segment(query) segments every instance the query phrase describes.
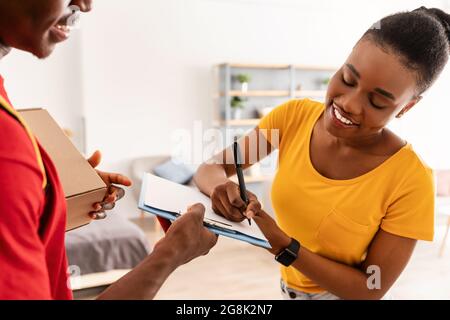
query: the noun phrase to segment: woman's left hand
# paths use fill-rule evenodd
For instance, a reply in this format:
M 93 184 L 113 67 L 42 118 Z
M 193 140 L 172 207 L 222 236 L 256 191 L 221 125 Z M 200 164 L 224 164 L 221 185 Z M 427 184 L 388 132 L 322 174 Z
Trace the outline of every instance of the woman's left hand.
M 279 227 L 271 216 L 261 209 L 256 212 L 252 211 L 247 211 L 246 215 L 254 221 L 255 221 L 258 226 L 261 230 L 269 242 L 272 248 L 268 249 L 271 253 L 275 255 L 282 251 L 284 248 L 288 247 L 292 239 L 287 235 Z
M 107 192 L 102 202 L 93 204 L 93 210 L 90 214 L 91 218 L 98 220 L 106 218 L 106 210 L 110 210 L 114 208 L 116 201 L 120 200 L 124 196 L 125 192 L 122 188 L 114 185 L 114 184 L 126 186 L 131 186 L 132 182 L 129 178 L 125 176 L 120 174 L 114 173 L 103 172 L 96 169 L 96 171 L 108 187 Z M 100 151 L 96 151 L 91 157 L 87 159 L 90 165 L 94 168 L 98 166 L 101 161 L 101 155 Z

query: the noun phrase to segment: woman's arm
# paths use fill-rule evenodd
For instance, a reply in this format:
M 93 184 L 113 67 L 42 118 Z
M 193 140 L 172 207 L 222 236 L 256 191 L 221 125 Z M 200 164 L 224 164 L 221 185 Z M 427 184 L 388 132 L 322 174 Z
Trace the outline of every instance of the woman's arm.
M 230 181 L 228 178 L 232 176 L 236 173 L 234 163 L 232 145 L 222 151 L 211 159 L 201 165 L 194 176 L 194 180 L 199 189 L 205 194 L 210 197 L 217 186 L 224 184 Z M 263 159 L 276 149 L 269 143 L 261 132 L 258 127 L 239 140 L 239 144 L 244 163 L 242 165 L 243 169 L 246 169 Z
M 247 191 L 249 202 L 246 204 L 241 198 L 238 185 L 228 178 L 236 173 L 235 168 L 232 147 L 229 147 L 221 152 L 205 163 L 200 166 L 194 177 L 195 183 L 202 192 L 211 198 L 212 208 L 216 213 L 223 216 L 232 221 L 240 222 L 245 219 L 247 210 L 259 211 L 261 207 L 255 195 Z M 239 143 L 243 162 L 242 167 L 245 169 L 256 163 L 268 155 L 275 149 L 266 139 L 261 131 L 257 127 L 239 141 Z
M 352 267 L 321 256 L 310 251 L 306 247 L 301 247 L 297 260 L 291 265 L 323 288 L 333 294 L 343 299 L 381 299 L 392 286 L 406 266 L 416 245 L 417 240 L 398 236 L 384 231 L 380 229 L 375 236 L 370 245 L 367 256 L 363 264 L 358 267 Z M 252 213 L 254 219 L 272 245 L 271 253 L 275 255 L 290 244 L 290 238 L 276 224 L 268 214 L 262 210 L 257 213 Z

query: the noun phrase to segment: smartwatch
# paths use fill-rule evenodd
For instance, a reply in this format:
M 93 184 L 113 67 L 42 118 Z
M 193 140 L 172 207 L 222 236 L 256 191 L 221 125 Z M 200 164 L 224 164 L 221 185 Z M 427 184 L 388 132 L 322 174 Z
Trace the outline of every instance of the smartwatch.
M 286 267 L 291 265 L 297 258 L 300 247 L 300 243 L 296 240 L 293 238 L 291 238 L 291 242 L 288 247 L 287 247 L 280 252 L 275 256 L 275 260 L 277 261 Z

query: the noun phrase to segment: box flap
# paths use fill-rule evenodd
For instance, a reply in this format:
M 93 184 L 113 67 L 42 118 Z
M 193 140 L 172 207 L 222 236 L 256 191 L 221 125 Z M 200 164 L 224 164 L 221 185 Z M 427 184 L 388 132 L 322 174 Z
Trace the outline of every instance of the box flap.
M 22 110 L 18 110 L 40 143 L 52 159 L 57 169 L 66 197 L 70 197 L 106 187 L 104 182 L 81 154 L 59 126 L 45 109 L 26 109 Z

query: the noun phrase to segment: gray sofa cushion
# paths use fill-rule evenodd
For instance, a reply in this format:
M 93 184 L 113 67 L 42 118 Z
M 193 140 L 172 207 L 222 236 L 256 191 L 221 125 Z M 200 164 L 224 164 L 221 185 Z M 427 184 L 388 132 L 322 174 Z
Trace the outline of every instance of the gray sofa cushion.
M 148 255 L 150 251 L 150 247 L 147 239 L 143 231 L 135 224 L 117 214 L 110 213 L 105 220 L 93 221 L 88 225 L 71 231 L 66 233 L 66 249 L 70 266 L 76 266 L 82 275 L 118 269 L 130 269 L 134 267 Z
M 153 168 L 153 173 L 158 176 L 165 179 L 181 184 L 188 184 L 193 177 L 194 173 L 189 167 L 182 163 L 176 163 L 174 160 L 170 159 L 158 165 Z

